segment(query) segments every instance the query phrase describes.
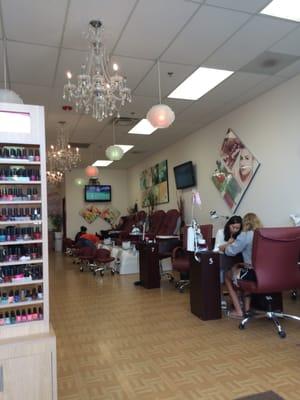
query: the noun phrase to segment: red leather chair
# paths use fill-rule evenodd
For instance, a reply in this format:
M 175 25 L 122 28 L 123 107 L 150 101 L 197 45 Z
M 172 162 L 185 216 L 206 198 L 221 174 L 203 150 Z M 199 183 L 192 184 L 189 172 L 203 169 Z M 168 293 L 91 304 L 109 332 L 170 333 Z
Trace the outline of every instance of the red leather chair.
M 94 261 L 96 250 L 96 248 L 94 247 L 83 247 L 77 250 L 77 256 L 79 260 L 80 267 L 80 271 L 83 272 L 84 270 L 84 268 L 88 268 L 92 270 L 93 270 L 94 265 Z
M 190 286 L 190 279 L 189 281 L 188 276 L 190 269 L 190 263 L 188 254 L 186 249 L 187 245 L 187 228 L 185 225 L 183 232 L 183 246 L 174 248 L 172 254 L 171 260 L 172 264 L 172 269 L 178 272 L 182 275 L 186 275 L 188 277 L 185 279 L 181 279 L 175 283 L 175 287 L 182 293 L 186 287 Z M 206 241 L 208 249 L 211 250 L 212 246 L 212 240 L 213 224 L 208 224 L 206 225 L 200 225 L 200 229 L 203 237 Z
M 99 248 L 101 249 L 97 249 L 94 258 L 95 267 L 93 269 L 94 276 L 99 271 L 101 276 L 105 276 L 104 275 L 105 270 L 109 264 L 115 260 L 115 258 L 111 256 L 111 251 L 107 249 L 103 248 Z M 112 268 L 111 269 L 111 274 L 114 275 L 116 269 Z
M 152 239 L 157 235 L 162 224 L 166 213 L 162 210 L 156 210 L 149 218 L 149 228 L 147 232 L 146 231 L 146 236 Z
M 252 256 L 252 265 L 255 270 L 256 278 L 256 282 L 243 280 L 237 281 L 239 287 L 243 292 L 250 293 L 264 294 L 266 302 L 269 306 L 267 312 L 262 312 L 248 313 L 239 325 L 240 329 L 244 329 L 248 321 L 257 316 L 262 317 L 266 316 L 267 318 L 272 320 L 277 328 L 279 336 L 283 338 L 287 335 L 279 323 L 278 318 L 288 318 L 300 321 L 299 317 L 272 310 L 272 293 L 276 293 L 288 290 L 292 290 L 300 287 L 300 271 L 298 263 L 300 248 L 300 227 L 281 227 L 279 228 L 264 228 L 258 229 L 254 232 Z

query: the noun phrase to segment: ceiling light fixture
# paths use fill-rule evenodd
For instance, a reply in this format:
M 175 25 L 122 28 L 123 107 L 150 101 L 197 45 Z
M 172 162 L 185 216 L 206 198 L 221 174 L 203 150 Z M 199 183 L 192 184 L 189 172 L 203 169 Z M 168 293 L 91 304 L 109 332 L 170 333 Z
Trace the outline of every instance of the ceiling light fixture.
M 106 167 L 112 163 L 114 161 L 106 160 L 99 160 L 95 161 L 92 165 L 92 166 L 99 167 Z
M 160 71 L 160 67 L 159 60 L 157 62 L 158 74 L 158 78 L 159 100 L 159 104 L 155 105 L 151 107 L 147 114 L 147 119 L 151 124 L 154 128 L 167 128 L 173 123 L 175 119 L 175 115 L 173 111 L 168 105 L 162 104 L 161 103 L 161 90 Z
M 235 72 L 232 71 L 224 70 L 202 67 L 200 67 L 195 71 L 187 78 L 173 91 L 167 96 L 170 98 L 182 99 L 189 100 L 197 100 L 203 96 Z
M 73 148 L 68 144 L 68 140 L 67 136 L 64 131 L 65 121 L 59 121 L 60 128 L 57 137 L 57 141 L 56 145 L 51 145 L 48 151 L 49 172 L 58 172 L 64 173 L 73 169 L 77 167 L 81 159 L 78 147 Z
M 123 157 L 124 153 L 121 147 L 117 145 L 115 145 L 115 123 L 114 119 L 112 123 L 113 131 L 113 145 L 109 146 L 106 150 L 105 153 L 108 159 L 112 161 L 118 161 Z
M 6 37 L 3 37 L 3 60 L 4 80 L 4 89 L 0 89 L 0 102 L 9 103 L 23 104 L 23 101 L 20 96 L 13 91 L 8 89 L 7 86 L 7 54 Z
M 300 22 L 300 6 L 299 1 L 291 0 L 273 0 L 259 13 L 269 15 L 271 16 L 295 21 Z
M 95 166 L 91 165 L 87 167 L 86 166 L 85 173 L 88 178 L 96 178 L 94 179 L 98 178 L 99 172 L 98 168 Z
M 149 135 L 153 133 L 158 128 L 153 127 L 149 121 L 147 120 L 149 119 L 142 119 L 130 130 L 127 132 L 130 134 L 134 134 Z
M 114 75 L 110 74 L 109 61 L 102 39 L 102 23 L 98 20 L 94 20 L 89 23 L 89 31 L 87 36 L 90 46 L 90 52 L 87 63 L 81 66 L 81 72 L 77 77 L 77 86 L 71 82 L 72 74 L 69 70 L 67 74 L 68 81 L 64 88 L 63 98 L 75 104 L 75 108 L 77 112 L 83 112 L 86 114 L 92 113 L 92 116 L 99 121 L 111 116 L 115 113 L 119 114 L 119 108 L 127 102 L 131 102 L 131 92 L 127 85 L 126 79 L 117 73 L 119 68 L 117 64 L 113 64 Z

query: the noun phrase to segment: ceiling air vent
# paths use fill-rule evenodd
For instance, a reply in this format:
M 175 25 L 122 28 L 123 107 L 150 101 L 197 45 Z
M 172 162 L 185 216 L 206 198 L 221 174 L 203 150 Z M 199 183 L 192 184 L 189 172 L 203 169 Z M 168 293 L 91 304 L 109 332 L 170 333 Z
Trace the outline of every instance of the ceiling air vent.
M 128 127 L 134 125 L 139 121 L 140 121 L 140 118 L 128 117 L 121 117 L 119 118 L 115 118 L 111 120 L 111 125 L 114 121 L 115 125 L 116 126 L 124 126 Z

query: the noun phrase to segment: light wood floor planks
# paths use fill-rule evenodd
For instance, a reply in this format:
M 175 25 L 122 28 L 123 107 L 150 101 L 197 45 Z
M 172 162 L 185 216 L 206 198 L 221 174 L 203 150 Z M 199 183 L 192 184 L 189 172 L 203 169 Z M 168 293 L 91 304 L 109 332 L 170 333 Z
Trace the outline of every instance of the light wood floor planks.
M 180 294 L 171 283 L 163 281 L 161 289 L 148 290 L 132 285 L 138 276 L 112 276 L 107 272 L 103 279 L 88 272 L 80 273 L 78 267 L 72 264 L 72 259 L 56 254 L 50 260 L 50 285 L 51 317 L 57 337 L 58 381 L 59 400 L 164 400 L 232 400 L 241 396 L 272 390 L 288 400 L 300 400 L 300 321 L 283 321 L 288 337 L 283 340 L 279 338 L 270 321 L 263 320 L 254 322 L 243 331 L 238 330 L 238 321 L 225 318 L 205 323 L 189 312 L 189 293 Z M 285 309 L 300 316 L 300 297 L 295 303 L 286 296 Z

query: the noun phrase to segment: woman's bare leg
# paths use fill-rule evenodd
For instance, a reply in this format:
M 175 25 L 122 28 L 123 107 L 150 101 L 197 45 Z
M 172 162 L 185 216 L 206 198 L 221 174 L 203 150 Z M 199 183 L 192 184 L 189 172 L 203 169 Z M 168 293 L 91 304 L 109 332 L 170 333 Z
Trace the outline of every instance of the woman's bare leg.
M 231 272 L 229 271 L 230 272 L 226 274 L 225 279 L 225 284 L 229 293 L 229 295 L 232 301 L 234 308 L 234 313 L 239 316 L 243 316 L 243 312 L 241 308 L 239 300 L 236 292 L 233 287 L 232 282 Z

